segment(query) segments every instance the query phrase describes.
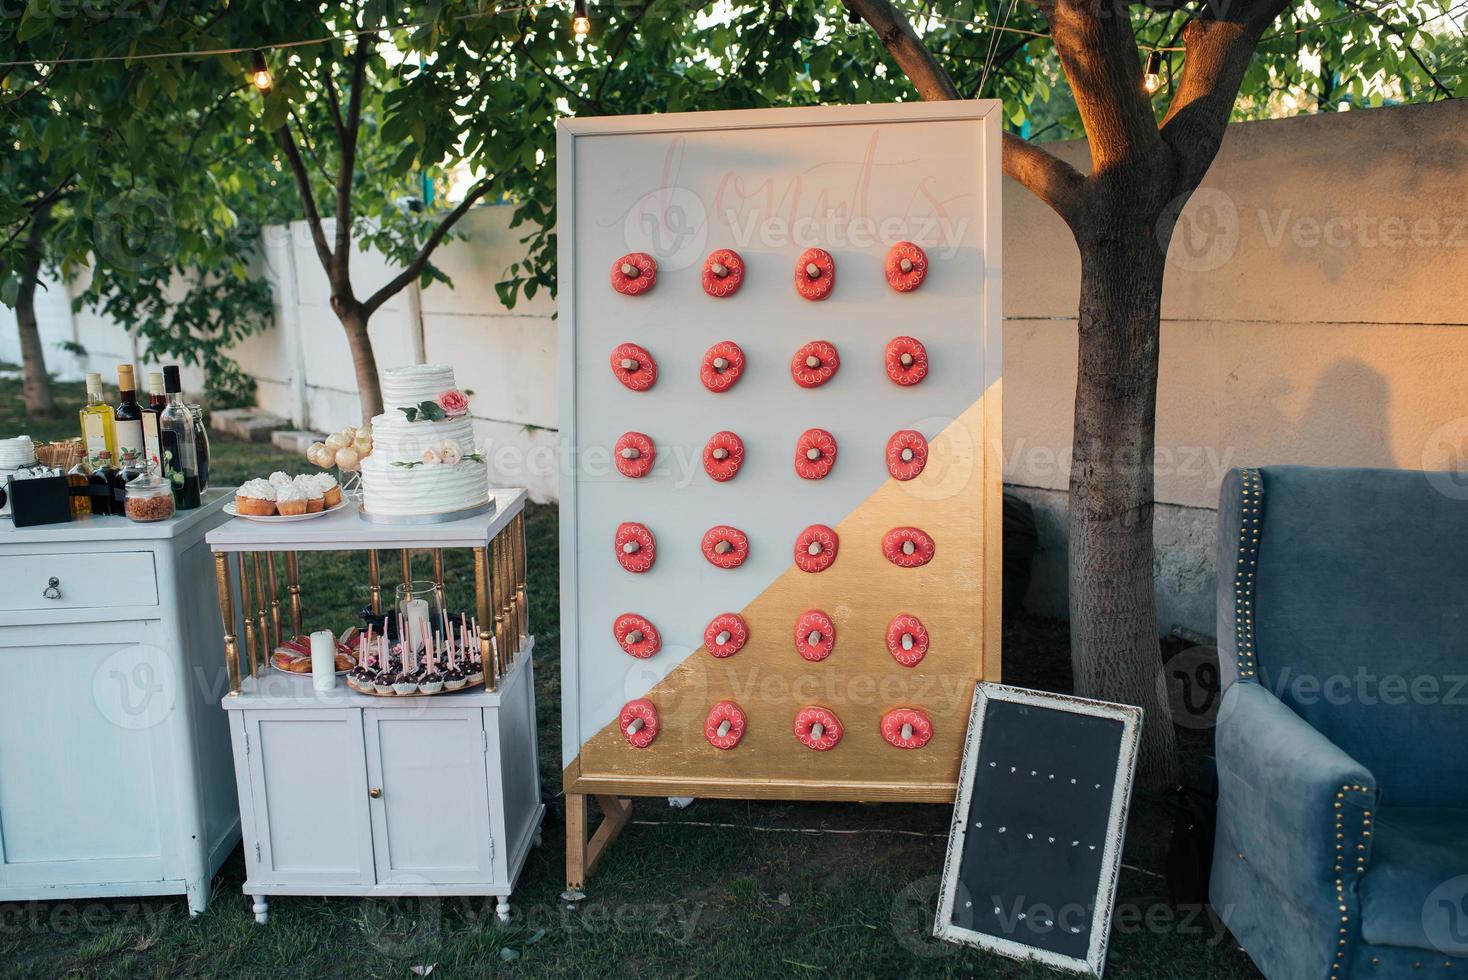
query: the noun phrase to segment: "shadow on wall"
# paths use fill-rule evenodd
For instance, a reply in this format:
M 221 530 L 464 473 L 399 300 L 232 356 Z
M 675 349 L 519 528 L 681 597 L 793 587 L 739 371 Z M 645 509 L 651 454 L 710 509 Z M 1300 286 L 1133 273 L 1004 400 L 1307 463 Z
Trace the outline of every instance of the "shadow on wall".
M 1282 376 L 1262 391 L 1267 403 L 1258 417 L 1259 441 L 1271 445 L 1268 459 L 1242 459 L 1239 465 L 1304 464 L 1334 466 L 1382 466 L 1385 459 L 1395 466 L 1417 467 L 1418 460 L 1400 461 L 1393 451 L 1390 427 L 1391 392 L 1389 382 L 1381 373 L 1360 360 L 1349 358 L 1333 362 L 1316 380 L 1303 411 L 1294 419 L 1284 405 L 1292 394 L 1290 381 Z
M 1392 451 L 1390 419 L 1391 391 L 1387 378 L 1360 360 L 1348 358 L 1333 362 L 1314 382 L 1301 410 L 1292 412 L 1290 402 L 1297 391 L 1283 375 L 1263 388 L 1262 400 L 1239 433 L 1244 443 L 1232 461 L 1235 467 L 1298 463 L 1334 466 L 1382 466 L 1385 459 L 1397 466 L 1416 467 L 1417 460 L 1400 460 Z M 1216 509 L 1160 504 L 1154 510 L 1154 556 L 1159 633 L 1165 635 L 1177 625 L 1210 637 L 1216 634 Z M 1038 615 L 1061 619 L 1068 617 L 1068 575 L 1067 494 L 1063 491 L 1006 485 L 1005 493 L 1031 505 L 1038 546 L 1022 608 Z M 1253 446 L 1270 446 L 1266 455 Z

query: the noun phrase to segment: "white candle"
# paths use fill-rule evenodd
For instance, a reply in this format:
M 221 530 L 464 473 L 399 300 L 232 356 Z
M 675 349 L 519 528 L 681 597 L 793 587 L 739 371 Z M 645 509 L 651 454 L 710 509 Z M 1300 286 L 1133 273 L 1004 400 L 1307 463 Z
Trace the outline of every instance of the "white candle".
M 310 641 L 313 688 L 319 691 L 333 690 L 336 685 L 335 668 L 336 645 L 333 634 L 330 630 L 321 630 L 311 633 Z
M 404 612 L 407 618 L 407 633 L 406 638 L 411 649 L 415 654 L 420 646 L 426 647 L 431 642 L 429 612 L 428 602 L 423 599 L 413 599 L 404 603 Z

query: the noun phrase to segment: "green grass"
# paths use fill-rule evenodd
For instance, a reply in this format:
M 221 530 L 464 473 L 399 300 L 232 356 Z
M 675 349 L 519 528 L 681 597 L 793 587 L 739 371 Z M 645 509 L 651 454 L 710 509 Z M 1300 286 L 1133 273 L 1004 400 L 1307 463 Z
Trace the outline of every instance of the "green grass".
M 564 842 L 560 768 L 557 512 L 554 507 L 531 507 L 528 522 L 531 622 L 537 641 L 535 660 L 542 788 L 549 809 L 542 848 L 531 853 L 513 898 L 515 917 L 508 927 L 496 923 L 492 900 L 423 898 L 393 901 L 273 898 L 269 926 L 255 927 L 240 888 L 245 872 L 238 849 L 220 871 L 209 911 L 191 922 L 180 898 L 0 904 L 0 976 L 225 976 L 406 977 L 414 965 L 438 964 L 433 976 L 721 975 L 726 976 L 918 975 L 1022 978 L 1052 976 L 1047 970 L 927 939 L 951 811 L 942 806 L 700 801 L 680 812 L 657 800 L 639 801 L 629 825 L 591 881 L 588 898 L 570 907 L 562 902 Z M 1258 976 L 1236 945 L 1204 912 L 1171 909 L 1161 874 L 1171 820 L 1160 801 L 1139 795 L 1130 825 L 1107 976 L 1216 979 Z M 1065 625 L 1024 618 L 1005 627 L 1005 678 L 1028 686 L 1064 688 L 1068 681 Z M 337 627 L 365 602 L 365 562 L 344 565 L 338 556 L 304 556 L 302 573 L 314 620 Z M 214 441 L 215 468 L 223 484 L 305 463 L 269 448 L 220 438 Z M 0 395 L 0 436 L 27 430 L 36 439 L 71 436 L 82 394 L 77 385 L 60 385 L 61 419 L 26 421 L 15 398 Z M 1189 770 L 1209 747 L 1208 735 L 1180 731 Z M 469 569 L 450 564 L 450 598 L 466 588 Z

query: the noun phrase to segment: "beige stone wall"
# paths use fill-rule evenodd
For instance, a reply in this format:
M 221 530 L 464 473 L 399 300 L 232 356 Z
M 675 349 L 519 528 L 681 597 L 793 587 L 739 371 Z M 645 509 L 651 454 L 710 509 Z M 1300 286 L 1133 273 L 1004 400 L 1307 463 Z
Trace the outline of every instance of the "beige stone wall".
M 1203 187 L 1183 212 L 1171 249 L 1164 296 L 1158 424 L 1158 500 L 1187 506 L 1214 507 L 1221 475 L 1231 466 L 1282 463 L 1418 468 L 1451 466 L 1439 443 L 1468 435 L 1468 105 L 1445 103 L 1233 125 Z M 1005 197 L 1005 391 L 1006 479 L 1016 484 L 1059 490 L 1066 486 L 1074 388 L 1079 261 L 1064 224 L 1023 188 L 1007 181 Z M 1064 144 L 1061 151 L 1080 166 L 1086 162 L 1084 145 Z
M 1281 464 L 1460 469 L 1468 482 L 1468 107 L 1457 102 L 1234 124 L 1202 188 L 1182 213 L 1170 253 L 1164 298 L 1157 438 L 1157 498 L 1158 514 L 1159 627 L 1180 623 L 1212 633 L 1212 517 L 1222 476 L 1232 466 Z M 1005 479 L 1041 509 L 1042 561 L 1028 604 L 1048 613 L 1064 613 L 1064 504 L 1076 366 L 1079 260 L 1067 228 L 1042 203 L 1011 181 L 1005 187 Z M 1079 167 L 1088 162 L 1083 144 L 1061 144 L 1058 150 Z

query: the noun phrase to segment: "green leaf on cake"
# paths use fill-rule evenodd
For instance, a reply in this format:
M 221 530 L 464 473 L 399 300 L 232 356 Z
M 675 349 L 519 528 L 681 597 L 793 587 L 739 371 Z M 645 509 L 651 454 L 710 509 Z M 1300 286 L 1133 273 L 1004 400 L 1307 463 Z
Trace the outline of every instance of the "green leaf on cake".
M 404 407 L 399 409 L 405 414 L 407 421 L 411 423 L 417 421 L 418 411 L 417 407 Z
M 433 401 L 423 401 L 417 407 L 418 413 L 422 418 L 432 421 L 439 421 L 445 419 L 447 416 L 444 410 L 440 405 Z

